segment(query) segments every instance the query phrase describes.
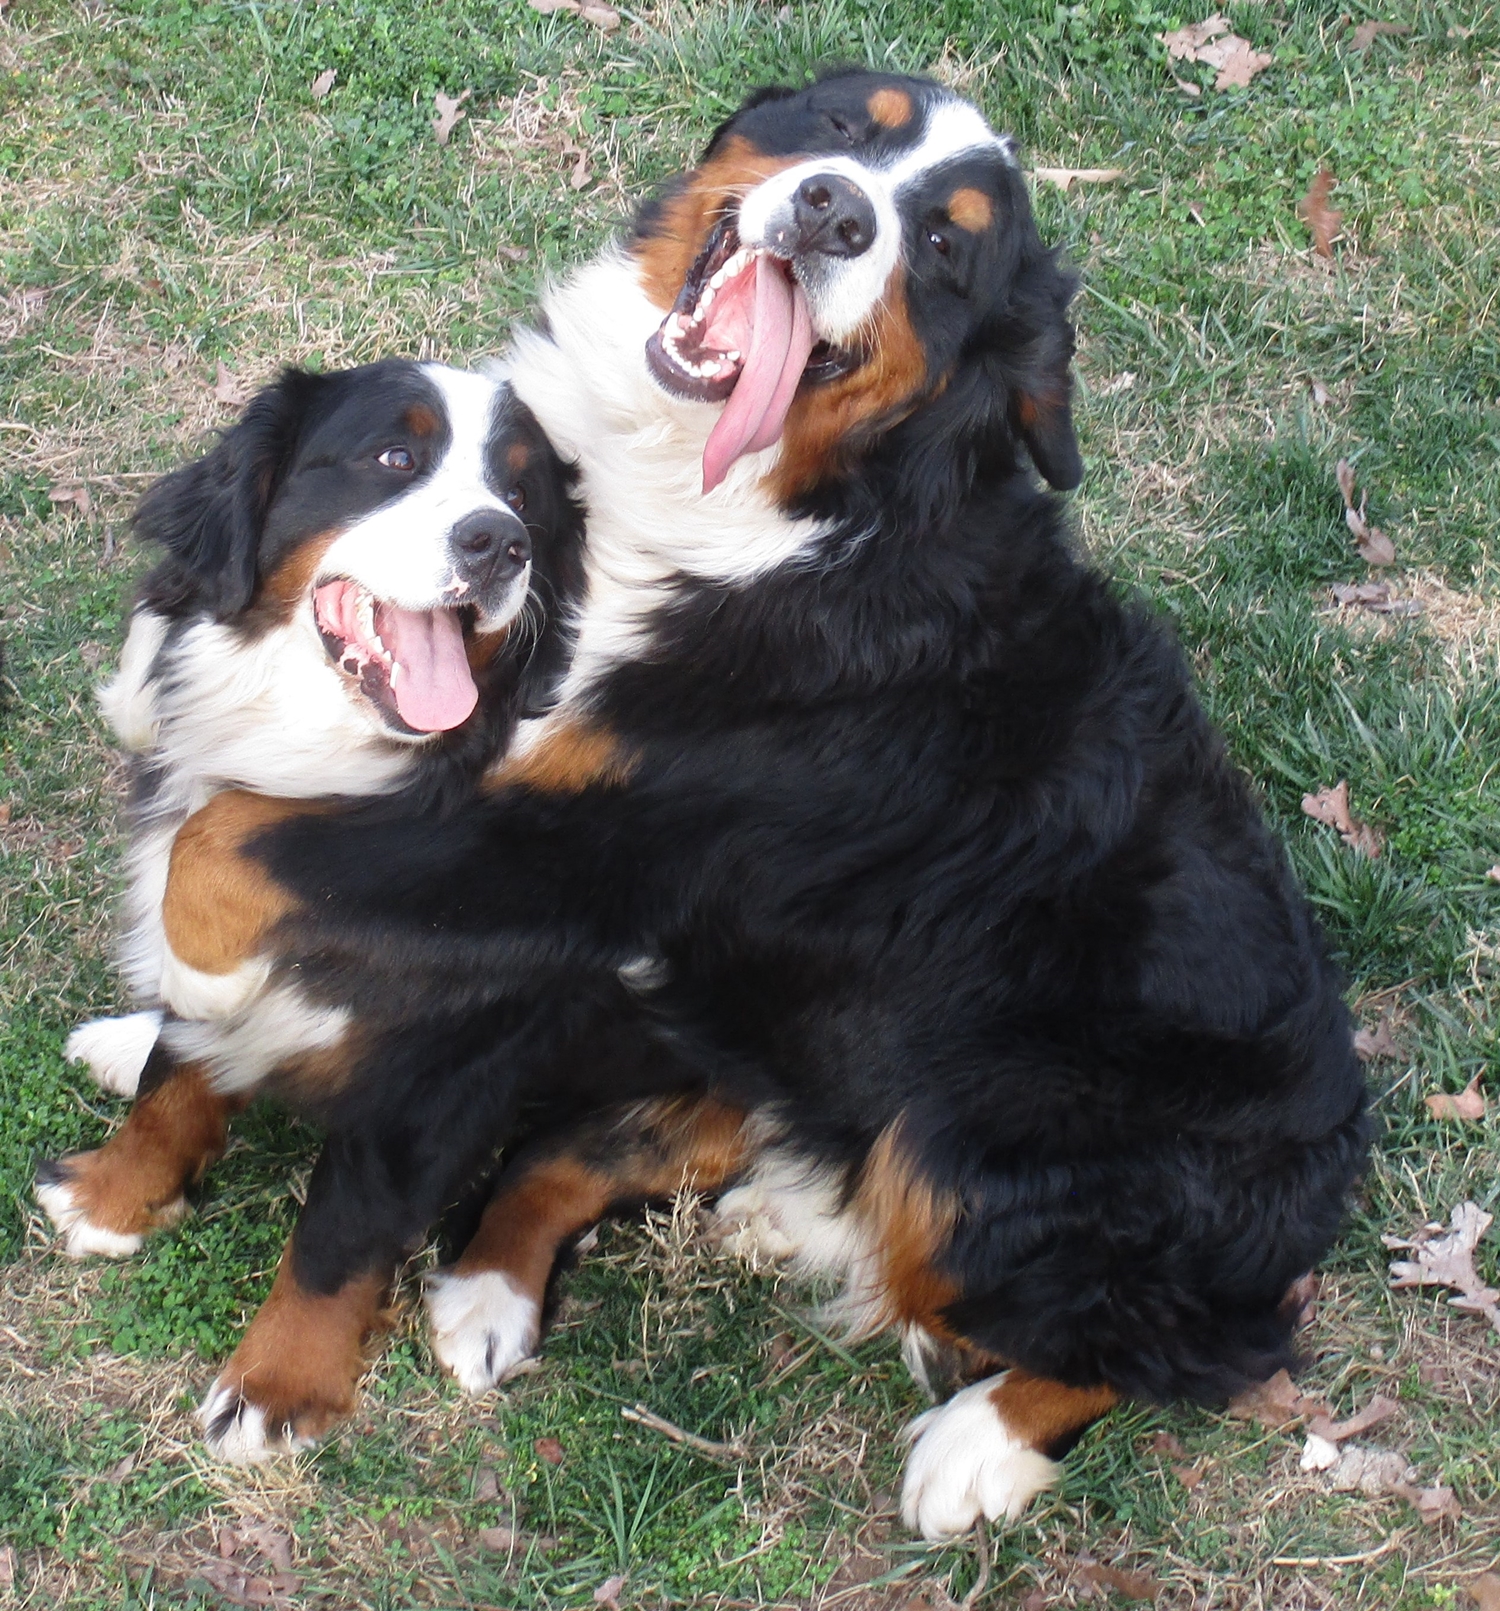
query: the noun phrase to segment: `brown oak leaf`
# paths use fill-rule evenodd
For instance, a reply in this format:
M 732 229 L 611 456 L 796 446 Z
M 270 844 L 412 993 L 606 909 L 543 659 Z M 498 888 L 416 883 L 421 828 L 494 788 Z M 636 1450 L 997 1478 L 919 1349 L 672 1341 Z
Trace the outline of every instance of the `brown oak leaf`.
M 1487 1111 L 1487 1101 L 1479 1087 L 1481 1075 L 1476 1074 L 1461 1092 L 1456 1094 L 1440 1092 L 1429 1095 L 1424 1099 L 1429 1112 L 1434 1119 L 1445 1120 L 1478 1120 L 1483 1118 Z
M 216 375 L 211 390 L 216 400 L 225 406 L 238 408 L 249 402 L 252 395 L 252 388 L 233 374 L 221 359 L 216 362 Z
M 1297 214 L 1307 225 L 1312 235 L 1315 253 L 1325 258 L 1331 258 L 1333 244 L 1338 235 L 1343 212 L 1328 208 L 1328 198 L 1337 179 L 1325 168 L 1319 171 L 1312 181 L 1307 192 L 1297 204 Z
M 435 94 L 434 102 L 438 115 L 431 122 L 438 144 L 446 146 L 457 123 L 468 115 L 461 108 L 470 99 L 472 91 L 465 88 L 455 99 L 440 91 Z
M 1380 855 L 1383 839 L 1379 832 L 1353 816 L 1350 808 L 1348 780 L 1341 780 L 1332 788 L 1325 787 L 1313 794 L 1304 795 L 1301 804 L 1302 812 L 1315 820 L 1335 828 L 1346 843 L 1358 853 L 1374 859 Z
M 1078 1574 L 1087 1584 L 1113 1591 L 1129 1601 L 1154 1601 L 1160 1591 L 1160 1586 L 1154 1578 L 1146 1574 L 1099 1562 L 1092 1557 L 1080 1555 L 1077 1562 Z
M 1285 1368 L 1266 1381 L 1249 1388 L 1231 1400 L 1226 1411 L 1231 1418 L 1258 1421 L 1270 1427 L 1279 1427 L 1312 1415 L 1327 1414 L 1321 1402 L 1305 1397 L 1296 1387 Z
M 50 502 L 57 505 L 72 504 L 81 516 L 87 517 L 92 509 L 91 497 L 85 485 L 64 483 L 51 487 L 47 495 Z
M 1465 1202 L 1452 1209 L 1449 1227 L 1429 1223 L 1410 1238 L 1383 1236 L 1381 1241 L 1388 1249 L 1414 1251 L 1415 1259 L 1393 1261 L 1390 1267 L 1393 1289 L 1435 1285 L 1454 1289 L 1458 1295 L 1448 1299 L 1452 1307 L 1484 1316 L 1500 1331 L 1500 1292 L 1485 1285 L 1474 1266 L 1474 1250 L 1494 1219 L 1472 1202 Z
M 1465 1586 L 1467 1594 L 1474 1602 L 1479 1611 L 1500 1611 L 1500 1575 L 1487 1572 L 1473 1579 Z
M 547 1463 L 556 1466 L 560 1465 L 564 1462 L 565 1454 L 562 1444 L 555 1438 L 539 1438 L 534 1445 L 534 1451 L 538 1457 Z
M 1353 1038 L 1354 1049 L 1361 1061 L 1371 1061 L 1378 1058 L 1398 1056 L 1398 1047 L 1391 1033 L 1391 1016 L 1388 1011 L 1382 1016 L 1374 1030 L 1362 1028 L 1356 1032 Z
M 1407 35 L 1412 31 L 1409 25 L 1373 20 L 1368 20 L 1359 24 L 1353 31 L 1350 48 L 1358 53 L 1368 49 L 1377 37 Z

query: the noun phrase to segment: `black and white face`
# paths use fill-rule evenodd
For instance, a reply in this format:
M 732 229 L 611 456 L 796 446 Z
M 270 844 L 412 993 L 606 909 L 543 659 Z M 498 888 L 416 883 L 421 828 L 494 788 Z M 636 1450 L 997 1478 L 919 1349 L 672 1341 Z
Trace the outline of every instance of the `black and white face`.
M 300 666 L 305 680 L 320 665 L 387 735 L 417 741 L 461 726 L 480 699 L 475 679 L 527 605 L 536 562 L 545 565 L 553 534 L 576 523 L 566 472 L 539 426 L 502 380 L 432 364 L 391 361 L 327 375 L 290 374 L 256 398 L 214 455 L 163 483 L 142 508 L 142 527 L 181 559 L 182 614 L 208 608 L 264 659 L 273 653 Z M 211 538 L 189 551 L 173 535 L 191 521 Z
M 651 373 L 673 395 L 727 405 L 704 453 L 704 485 L 715 485 L 738 456 L 783 441 L 779 476 L 787 493 L 818 479 L 851 442 L 941 393 L 962 361 L 1007 317 L 1020 270 L 1044 258 L 1011 139 L 992 130 L 978 109 L 940 85 L 920 79 L 853 71 L 798 92 L 760 91 L 717 133 L 702 163 L 643 213 L 632 247 L 647 294 L 667 315 L 646 349 Z M 1047 311 L 1065 333 L 1059 309 Z

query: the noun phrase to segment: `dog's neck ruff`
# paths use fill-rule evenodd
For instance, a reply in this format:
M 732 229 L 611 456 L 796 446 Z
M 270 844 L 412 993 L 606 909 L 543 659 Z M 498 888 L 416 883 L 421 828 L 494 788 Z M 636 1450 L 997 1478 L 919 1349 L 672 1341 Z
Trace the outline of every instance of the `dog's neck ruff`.
M 673 398 L 655 382 L 644 360 L 645 346 L 663 317 L 642 289 L 636 263 L 616 247 L 551 291 L 544 303 L 546 332 L 522 331 L 505 370 L 521 400 L 530 407 L 563 456 L 577 461 L 588 517 L 585 596 L 579 611 L 576 653 L 558 699 L 561 709 L 577 703 L 611 666 L 649 652 L 651 619 L 681 583 L 743 585 L 785 565 L 810 563 L 819 554 L 826 528 L 818 521 L 788 518 L 763 486 L 780 448 L 744 454 L 711 493 L 702 492 L 702 457 L 723 405 Z M 539 724 L 527 723 L 517 741 L 525 748 Z

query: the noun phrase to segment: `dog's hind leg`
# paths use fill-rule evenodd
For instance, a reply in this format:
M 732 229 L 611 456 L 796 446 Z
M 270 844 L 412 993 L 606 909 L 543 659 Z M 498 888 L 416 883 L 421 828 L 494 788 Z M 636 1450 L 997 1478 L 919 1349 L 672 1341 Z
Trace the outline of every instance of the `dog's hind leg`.
M 430 1277 L 426 1296 L 435 1355 L 469 1393 L 483 1393 L 512 1374 L 538 1347 L 546 1288 L 560 1250 L 614 1208 L 666 1197 L 683 1186 L 712 1192 L 745 1166 L 749 1145 L 744 1111 L 705 1097 L 678 1097 L 643 1102 L 601 1116 L 568 1132 L 564 1138 L 519 1158 L 502 1176 L 472 1239 L 454 1266 Z
M 63 1236 L 63 1250 L 73 1258 L 95 1254 L 122 1258 L 137 1251 L 148 1234 L 176 1222 L 187 1211 L 184 1194 L 225 1151 L 229 1115 L 245 1106 L 245 1098 L 217 1093 L 201 1064 L 176 1062 L 158 1045 L 141 1076 L 144 1089 L 120 1129 L 99 1149 L 43 1163 L 37 1171 L 36 1199 Z

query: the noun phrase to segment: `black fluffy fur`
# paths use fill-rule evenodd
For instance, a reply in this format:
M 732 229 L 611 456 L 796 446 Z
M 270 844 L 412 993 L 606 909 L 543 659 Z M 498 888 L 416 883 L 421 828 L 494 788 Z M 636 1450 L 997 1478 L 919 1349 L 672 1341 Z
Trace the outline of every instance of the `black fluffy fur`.
M 983 292 L 962 298 L 913 278 L 913 319 L 931 350 L 952 355 L 942 391 L 831 474 L 798 508 L 829 521 L 828 563 L 794 566 L 736 588 L 682 584 L 655 626 L 650 654 L 607 675 L 594 714 L 634 760 L 628 784 L 559 798 L 513 789 L 416 831 L 378 803 L 337 824 L 308 819 L 277 831 L 262 847 L 277 875 L 311 898 L 303 966 L 325 992 L 392 1026 L 392 1040 L 339 1107 L 295 1243 L 303 1278 L 326 1290 L 412 1240 L 528 1101 L 566 1116 L 655 1090 L 703 1087 L 742 1104 L 775 1103 L 806 1154 L 852 1171 L 891 1124 L 924 1174 L 962 1208 L 944 1264 L 961 1293 L 947 1321 L 982 1350 L 1075 1385 L 1109 1383 L 1128 1395 L 1215 1401 L 1291 1362 L 1288 1286 L 1324 1255 L 1367 1150 L 1365 1092 L 1336 975 L 1282 852 L 1198 704 L 1183 655 L 1165 628 L 1078 559 L 1056 499 L 1033 485 L 1022 452 L 1059 485 L 1076 481 L 1079 462 L 1066 410 L 1069 279 L 1037 239 L 1019 177 L 1000 178 L 1009 214 Z M 819 96 L 862 102 L 882 79 L 860 74 L 772 103 L 753 98 L 739 129 L 789 128 L 808 150 Z M 615 970 L 646 955 L 666 964 L 667 983 L 641 997 L 622 988 Z M 1023 426 L 1018 398 L 1052 398 L 1040 432 Z

